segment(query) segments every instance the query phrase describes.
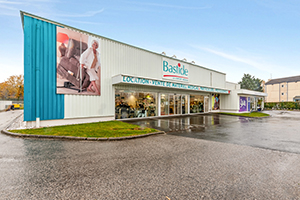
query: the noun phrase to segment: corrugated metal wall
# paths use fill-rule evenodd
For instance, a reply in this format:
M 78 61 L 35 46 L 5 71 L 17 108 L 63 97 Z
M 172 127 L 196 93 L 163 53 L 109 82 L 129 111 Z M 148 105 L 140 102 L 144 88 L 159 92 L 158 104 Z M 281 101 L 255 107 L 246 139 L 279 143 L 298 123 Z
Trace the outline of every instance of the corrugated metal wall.
M 221 110 L 225 110 L 238 111 L 239 109 L 239 95 L 238 97 L 237 92 L 236 90 L 232 90 L 230 95 L 226 95 L 222 94 L 220 96 L 220 108 Z
M 24 121 L 35 121 L 38 116 L 42 120 L 60 119 L 64 118 L 64 95 L 56 94 L 56 25 L 27 16 L 24 16 Z
M 225 88 L 226 86 L 226 76 L 223 74 L 215 72 L 213 72 L 212 76 L 213 74 L 212 81 L 213 79 L 212 84 L 213 87 Z

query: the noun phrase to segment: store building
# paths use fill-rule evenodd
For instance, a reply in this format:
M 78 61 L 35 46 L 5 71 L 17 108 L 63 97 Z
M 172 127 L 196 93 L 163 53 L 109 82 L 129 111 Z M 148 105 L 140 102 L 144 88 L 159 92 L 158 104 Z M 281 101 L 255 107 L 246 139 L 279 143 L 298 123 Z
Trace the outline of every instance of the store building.
M 21 12 L 24 32 L 24 121 L 27 121 L 28 126 L 40 126 L 120 119 L 146 117 L 163 117 L 224 111 L 237 112 L 247 112 L 256 106 L 258 97 L 263 99 L 267 94 L 245 90 L 241 90 L 238 84 L 226 82 L 226 74 L 221 72 L 197 65 L 193 62 L 189 62 L 136 47 L 45 19 L 25 12 Z

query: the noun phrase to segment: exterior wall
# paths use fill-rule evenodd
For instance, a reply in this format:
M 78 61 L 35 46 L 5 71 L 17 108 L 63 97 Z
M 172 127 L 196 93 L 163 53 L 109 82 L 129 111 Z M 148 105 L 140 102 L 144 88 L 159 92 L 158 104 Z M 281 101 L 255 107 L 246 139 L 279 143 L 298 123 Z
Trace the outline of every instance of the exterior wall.
M 296 96 L 300 96 L 300 82 L 292 82 L 288 83 L 288 101 L 293 101 L 293 98 Z
M 124 88 L 159 92 L 164 93 L 170 92 L 186 94 L 208 95 L 211 93 L 205 92 L 188 91 L 155 87 L 127 86 L 120 85 L 112 86 L 112 77 L 119 74 L 125 74 L 151 78 L 159 80 L 164 80 L 162 66 L 164 58 L 189 65 L 189 79 L 188 84 L 208 86 L 215 88 L 226 89 L 226 74 L 212 70 L 180 60 L 172 58 L 135 47 L 92 34 L 94 37 L 98 37 L 100 41 L 101 67 L 101 96 L 66 95 L 60 94 L 56 94 L 56 60 L 57 56 L 56 37 L 56 26 L 64 26 L 47 20 L 44 21 L 30 16 L 24 15 L 23 21 L 24 25 L 24 86 L 24 121 L 34 121 L 37 117 L 41 120 L 68 119 L 75 118 L 98 117 L 110 117 L 114 116 L 115 96 L 115 88 Z M 223 100 L 225 105 L 219 105 L 224 108 L 233 107 L 226 99 L 229 101 L 237 97 L 228 97 L 233 95 L 221 95 L 221 104 Z M 73 30 L 69 26 L 65 28 Z M 78 32 L 81 31 L 73 29 Z M 83 34 L 90 34 L 82 32 Z
M 220 110 L 222 111 L 226 111 L 237 112 L 239 109 L 239 97 L 237 93 L 237 90 L 240 89 L 240 84 L 228 82 L 226 82 L 225 85 L 227 89 L 231 90 L 230 95 L 221 95 L 220 100 Z
M 56 94 L 56 26 L 50 23 L 32 18 L 24 15 L 24 89 L 24 121 L 32 121 L 39 117 L 41 120 L 64 119 L 64 95 Z
M 280 95 L 279 93 L 280 97 L 280 101 L 287 101 L 288 95 L 287 83 L 281 83 L 280 85 L 279 83 L 280 91 Z
M 231 90 L 231 91 L 230 95 L 225 95 L 221 94 L 220 97 L 220 111 L 226 111 L 237 112 L 239 109 L 239 97 L 236 90 Z
M 212 87 L 216 87 L 225 88 L 226 86 L 226 76 L 223 74 L 215 72 L 212 72 Z
M 265 88 L 265 92 L 269 95 L 266 98 L 266 102 L 279 102 L 280 100 L 279 92 L 280 92 L 279 84 L 275 84 L 271 85 L 266 85 Z
M 225 83 L 226 75 L 223 73 L 211 70 L 182 61 L 178 60 L 128 45 L 98 36 L 100 40 L 101 66 L 101 96 L 91 96 L 69 95 L 65 95 L 65 118 L 89 117 L 104 116 L 113 116 L 115 103 L 114 100 L 114 90 L 112 84 L 112 77 L 119 74 L 125 74 L 163 80 L 162 63 L 164 57 L 168 59 L 177 61 L 189 65 L 189 84 L 217 87 L 218 88 L 225 88 Z M 156 87 L 151 90 L 168 92 L 170 89 L 160 89 Z M 180 91 L 173 90 L 177 93 L 190 94 L 191 91 Z M 210 79 L 210 73 L 212 73 L 212 82 Z M 136 88 L 141 89 L 138 85 Z
M 268 97 L 266 97 L 266 102 L 280 102 L 293 101 L 293 98 L 300 95 L 300 82 L 287 82 L 289 83 L 284 82 L 284 83 L 275 84 L 271 85 L 266 85 L 265 87 L 266 91 L 265 91 L 268 95 Z
M 240 89 L 240 84 L 230 82 L 226 82 L 226 86 L 225 87 L 230 90 L 236 90 Z

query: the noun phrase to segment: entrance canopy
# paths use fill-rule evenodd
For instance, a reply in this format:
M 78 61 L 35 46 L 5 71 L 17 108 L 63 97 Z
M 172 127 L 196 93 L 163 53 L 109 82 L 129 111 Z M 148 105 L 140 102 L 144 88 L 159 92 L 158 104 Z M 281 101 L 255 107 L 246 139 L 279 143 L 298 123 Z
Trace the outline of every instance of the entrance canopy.
M 269 95 L 266 93 L 255 91 L 243 89 L 239 89 L 238 91 L 237 89 L 237 94 L 240 95 L 256 96 L 257 97 L 266 97 Z
M 300 96 L 296 96 L 292 99 L 295 101 L 300 101 Z
M 165 88 L 180 89 L 184 90 L 197 91 L 215 93 L 226 94 L 230 94 L 230 90 L 223 88 L 216 88 L 204 86 L 187 84 L 185 83 L 171 82 L 173 81 L 158 80 L 150 78 L 140 77 L 120 74 L 113 77 L 112 78 L 112 83 L 113 85 L 118 84 L 130 84 L 148 86 L 161 87 Z

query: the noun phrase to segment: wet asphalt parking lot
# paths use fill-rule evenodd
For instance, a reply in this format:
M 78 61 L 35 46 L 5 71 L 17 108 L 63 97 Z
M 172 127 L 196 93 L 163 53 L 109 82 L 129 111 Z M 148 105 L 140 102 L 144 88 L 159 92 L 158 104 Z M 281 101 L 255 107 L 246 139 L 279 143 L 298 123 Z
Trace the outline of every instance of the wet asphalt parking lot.
M 288 152 L 300 153 L 300 112 L 272 111 L 265 111 L 273 117 L 263 118 L 249 118 L 232 116 L 215 114 L 197 115 L 188 116 L 184 117 L 164 118 L 149 120 L 143 120 L 131 121 L 127 123 L 135 124 L 146 127 L 150 127 L 165 131 L 168 135 L 172 135 L 221 142 L 243 145 Z
M 150 120 L 143 125 L 151 124 L 167 131 L 167 135 L 160 135 L 131 140 L 105 142 L 83 141 L 73 141 L 38 139 L 28 139 L 16 138 L 0 134 L 0 199 L 167 199 L 295 199 L 299 199 L 300 193 L 300 155 L 298 146 L 299 140 L 298 134 L 300 114 L 290 113 L 271 112 L 274 117 L 268 118 L 251 120 L 235 117 L 209 115 L 193 116 L 189 119 L 184 118 L 178 122 L 178 118 L 173 118 L 167 121 Z M 4 128 L 6 124 L 19 113 L 0 113 L 0 129 Z M 137 121 L 133 123 L 141 123 L 144 121 Z

